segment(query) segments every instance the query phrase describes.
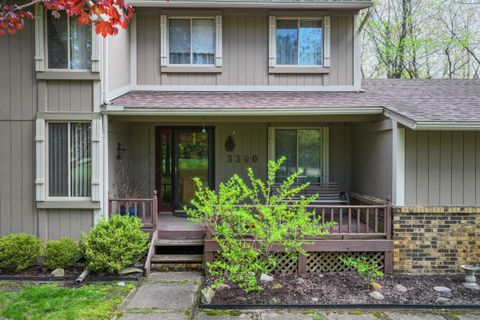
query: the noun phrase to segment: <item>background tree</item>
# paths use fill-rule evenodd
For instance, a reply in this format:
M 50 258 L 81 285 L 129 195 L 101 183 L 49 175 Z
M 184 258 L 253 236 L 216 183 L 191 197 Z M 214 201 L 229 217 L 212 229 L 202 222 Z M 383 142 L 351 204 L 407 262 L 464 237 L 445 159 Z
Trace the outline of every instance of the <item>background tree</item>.
M 32 8 L 37 5 L 42 5 L 54 16 L 58 18 L 60 14 L 59 12 L 64 11 L 69 17 L 75 17 L 78 24 L 85 25 L 94 22 L 96 33 L 104 36 L 117 34 L 119 27 L 126 28 L 134 12 L 133 7 L 124 0 L 34 0 L 21 4 L 16 3 L 0 2 L 0 36 L 6 33 L 13 34 L 22 29 L 26 20 L 33 19 Z
M 377 78 L 381 77 L 396 78 L 478 78 L 480 69 L 480 1 L 464 0 L 375 0 L 374 7 L 363 13 L 362 60 L 363 58 L 362 73 L 365 78 Z

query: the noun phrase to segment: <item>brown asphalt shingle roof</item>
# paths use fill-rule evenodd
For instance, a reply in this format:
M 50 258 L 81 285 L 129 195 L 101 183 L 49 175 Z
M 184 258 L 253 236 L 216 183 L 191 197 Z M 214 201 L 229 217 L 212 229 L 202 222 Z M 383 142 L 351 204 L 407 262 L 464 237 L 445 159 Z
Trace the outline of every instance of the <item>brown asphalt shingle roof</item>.
M 113 105 L 123 106 L 125 108 L 147 108 L 163 110 L 224 110 L 228 109 L 243 110 L 279 110 L 292 109 L 351 108 L 382 107 L 399 115 L 416 122 L 480 122 L 480 80 L 393 80 L 363 80 L 362 85 L 362 92 L 178 92 L 156 91 L 132 91 L 112 101 Z

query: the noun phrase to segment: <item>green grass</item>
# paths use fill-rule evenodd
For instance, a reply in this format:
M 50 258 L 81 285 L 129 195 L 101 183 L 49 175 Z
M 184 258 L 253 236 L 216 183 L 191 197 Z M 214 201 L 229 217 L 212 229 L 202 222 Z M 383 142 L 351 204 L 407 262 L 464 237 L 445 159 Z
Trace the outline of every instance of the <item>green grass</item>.
M 4 318 L 16 320 L 31 319 L 71 320 L 84 319 L 111 319 L 116 313 L 117 309 L 134 285 L 130 283 L 124 287 L 120 287 L 115 283 L 86 285 L 78 288 L 67 288 L 52 284 L 33 285 L 35 284 L 16 286 L 3 283 L 0 287 L 0 318 Z

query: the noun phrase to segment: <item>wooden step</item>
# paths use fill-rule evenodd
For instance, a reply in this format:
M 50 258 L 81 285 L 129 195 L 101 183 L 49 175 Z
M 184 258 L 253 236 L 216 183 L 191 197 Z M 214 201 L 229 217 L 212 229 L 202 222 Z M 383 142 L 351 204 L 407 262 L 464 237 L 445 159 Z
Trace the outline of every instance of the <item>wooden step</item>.
M 179 255 L 167 254 L 163 254 L 161 255 L 154 255 L 152 259 L 152 263 L 201 263 L 203 260 L 203 255 L 201 254 L 185 254 Z
M 158 228 L 158 235 L 159 239 L 173 239 L 171 240 L 180 239 L 204 239 L 205 237 L 205 230 L 170 230 Z
M 159 239 L 155 241 L 154 245 L 157 246 L 203 246 L 204 244 L 204 240 L 202 239 Z

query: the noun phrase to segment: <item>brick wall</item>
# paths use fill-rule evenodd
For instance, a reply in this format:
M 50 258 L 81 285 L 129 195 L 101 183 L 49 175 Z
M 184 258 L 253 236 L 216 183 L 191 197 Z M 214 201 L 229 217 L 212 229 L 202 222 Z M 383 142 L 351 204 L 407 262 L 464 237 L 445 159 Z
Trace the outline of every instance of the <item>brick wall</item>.
M 403 207 L 394 209 L 393 227 L 394 235 L 394 271 L 410 273 L 450 273 L 461 272 L 459 265 L 467 263 L 479 264 L 480 260 L 480 208 L 407 208 Z

